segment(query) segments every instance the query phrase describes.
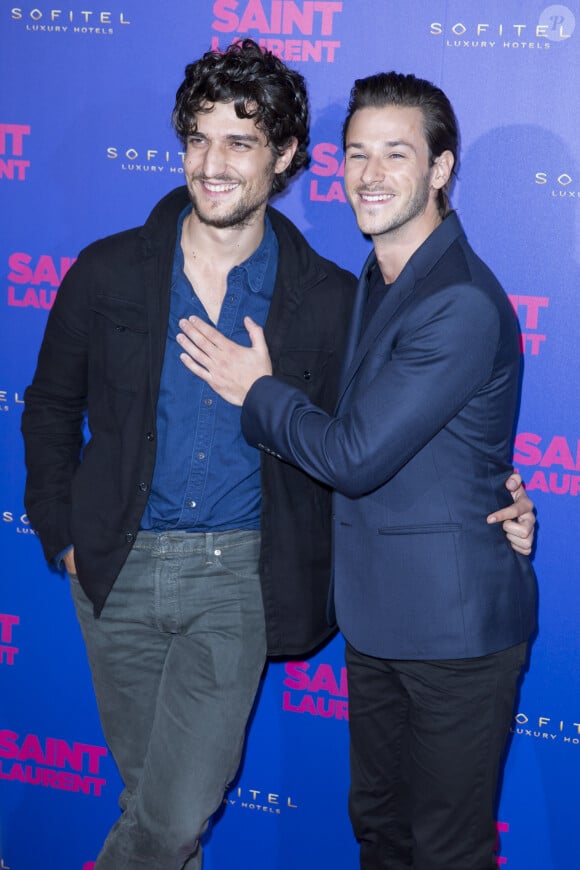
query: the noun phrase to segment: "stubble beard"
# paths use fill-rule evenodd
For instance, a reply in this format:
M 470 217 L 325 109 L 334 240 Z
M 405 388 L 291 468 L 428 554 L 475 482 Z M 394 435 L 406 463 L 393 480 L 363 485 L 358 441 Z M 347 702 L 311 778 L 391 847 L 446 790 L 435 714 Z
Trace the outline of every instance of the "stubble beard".
M 206 211 L 202 211 L 193 191 L 188 188 L 193 211 L 200 222 L 204 225 L 219 229 L 231 228 L 235 227 L 240 228 L 251 225 L 254 217 L 269 201 L 271 194 L 274 177 L 273 164 L 268 174 L 266 185 L 260 187 L 253 196 L 251 194 L 245 196 L 243 191 L 240 199 L 229 213 L 213 216 L 210 209 Z M 228 183 L 232 179 L 213 179 Z M 203 180 L 198 175 L 194 180 Z
M 367 218 L 367 226 L 363 225 L 364 214 L 358 220 L 360 230 L 366 235 L 375 236 L 395 232 L 403 227 L 415 218 L 424 213 L 429 202 L 430 194 L 430 172 L 423 177 L 420 185 L 410 201 L 404 206 L 402 210 L 394 214 L 384 222 L 378 223 L 379 218 L 371 217 Z

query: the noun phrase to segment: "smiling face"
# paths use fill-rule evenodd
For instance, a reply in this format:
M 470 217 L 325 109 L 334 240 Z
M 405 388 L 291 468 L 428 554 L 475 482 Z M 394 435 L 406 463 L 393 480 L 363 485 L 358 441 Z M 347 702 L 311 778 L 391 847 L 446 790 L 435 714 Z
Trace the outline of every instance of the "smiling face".
M 237 117 L 233 103 L 215 103 L 208 112 L 196 114 L 196 131 L 188 136 L 183 168 L 194 212 L 202 223 L 218 228 L 250 225 L 263 218 L 275 175 L 285 169 L 290 162 L 296 146 L 294 142 L 281 156 L 277 156 L 270 147 L 263 132 L 257 127 L 253 119 Z
M 345 183 L 346 193 L 362 232 L 372 236 L 375 243 L 379 237 L 391 234 L 412 242 L 415 236 L 419 245 L 440 221 L 437 205 L 437 191 L 447 183 L 453 164 L 451 152 L 445 152 L 432 163 L 430 157 L 421 110 L 415 107 L 387 105 L 379 108 L 365 107 L 355 112 L 349 122 L 345 145 Z

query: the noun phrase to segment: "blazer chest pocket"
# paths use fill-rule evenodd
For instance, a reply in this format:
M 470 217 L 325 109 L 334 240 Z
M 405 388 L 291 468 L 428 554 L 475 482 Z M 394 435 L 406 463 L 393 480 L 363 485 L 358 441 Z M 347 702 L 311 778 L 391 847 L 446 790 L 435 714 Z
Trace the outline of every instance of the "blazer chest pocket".
M 334 351 L 326 349 L 297 349 L 284 351 L 280 354 L 278 374 L 283 381 L 292 386 L 300 388 L 310 396 L 315 396 L 324 382 L 325 373 Z
M 108 385 L 117 391 L 135 393 L 147 371 L 148 327 L 145 307 L 140 304 L 99 294 L 91 307 L 93 336 L 92 361 Z
M 430 523 L 414 525 L 406 525 L 383 527 L 378 529 L 379 535 L 411 535 L 434 534 L 460 532 L 462 529 L 462 523 L 447 522 L 445 523 Z

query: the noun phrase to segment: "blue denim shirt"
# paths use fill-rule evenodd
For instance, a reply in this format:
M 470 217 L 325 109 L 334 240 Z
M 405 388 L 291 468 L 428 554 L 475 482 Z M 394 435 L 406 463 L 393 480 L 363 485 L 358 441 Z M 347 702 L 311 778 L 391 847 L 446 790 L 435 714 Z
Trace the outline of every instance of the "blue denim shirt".
M 180 243 L 183 220 L 192 207 L 188 206 L 179 217 L 172 278 L 169 326 L 157 408 L 158 439 L 155 468 L 150 495 L 141 524 L 142 529 L 161 531 L 165 530 L 210 531 L 260 528 L 260 452 L 246 443 L 242 435 L 240 421 L 241 409 L 224 401 L 203 381 L 187 370 L 179 358 L 182 349 L 176 342 L 179 320 L 194 315 L 209 323 L 209 318 L 184 272 L 184 259 Z M 248 315 L 261 326 L 265 324 L 274 287 L 278 257 L 278 241 L 267 217 L 265 232 L 261 245 L 245 262 L 233 268 L 228 274 L 227 288 L 217 326 L 224 335 L 243 345 L 251 345 L 242 319 Z

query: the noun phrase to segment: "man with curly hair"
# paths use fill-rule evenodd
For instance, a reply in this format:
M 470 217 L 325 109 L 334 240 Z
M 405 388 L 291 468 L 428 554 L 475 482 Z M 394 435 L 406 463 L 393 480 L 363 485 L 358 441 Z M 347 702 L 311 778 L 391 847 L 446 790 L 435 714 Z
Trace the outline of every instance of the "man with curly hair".
M 293 224 L 267 204 L 308 161 L 308 104 L 304 78 L 250 40 L 208 54 L 189 66 L 177 94 L 172 120 L 184 147 L 185 185 L 159 201 L 143 226 L 103 239 L 85 249 L 65 278 L 51 312 L 33 383 L 26 392 L 23 420 L 28 471 L 26 505 L 49 561 L 64 560 L 87 649 L 104 734 L 123 778 L 122 812 L 97 859 L 96 870 L 201 868 L 200 840 L 239 764 L 247 721 L 267 655 L 304 655 L 331 635 L 325 613 L 330 571 L 330 491 L 305 474 L 247 445 L 241 434 L 240 413 L 180 363 L 179 321 L 194 314 L 236 342 L 249 343 L 242 319 L 248 315 L 265 329 L 277 377 L 289 384 L 300 384 L 313 402 L 331 412 L 337 395 L 341 358 L 355 287 L 355 278 L 313 251 Z M 528 523 L 507 526 L 515 547 L 529 546 Z M 499 519 L 518 516 L 532 505 L 523 497 Z M 81 457 L 81 425 L 87 411 L 91 438 Z

